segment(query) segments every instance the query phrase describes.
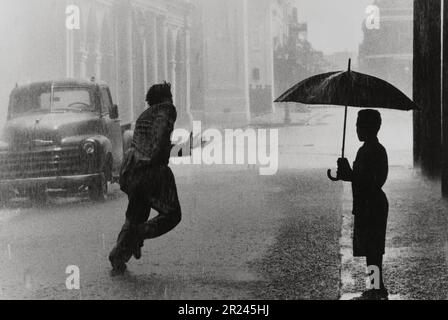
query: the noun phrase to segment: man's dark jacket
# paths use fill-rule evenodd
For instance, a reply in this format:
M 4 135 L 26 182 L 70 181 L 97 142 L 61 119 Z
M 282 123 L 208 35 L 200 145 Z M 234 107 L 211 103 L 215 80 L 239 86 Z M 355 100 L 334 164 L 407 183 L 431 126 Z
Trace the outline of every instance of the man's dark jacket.
M 170 102 L 165 102 L 152 106 L 144 111 L 137 120 L 131 147 L 125 154 L 120 173 L 120 184 L 122 191 L 129 194 L 134 186 L 137 185 L 141 177 L 142 169 L 152 168 L 157 171 L 157 167 L 168 165 L 172 146 L 171 141 L 171 135 L 174 129 L 174 124 L 177 118 L 177 114 L 175 106 Z

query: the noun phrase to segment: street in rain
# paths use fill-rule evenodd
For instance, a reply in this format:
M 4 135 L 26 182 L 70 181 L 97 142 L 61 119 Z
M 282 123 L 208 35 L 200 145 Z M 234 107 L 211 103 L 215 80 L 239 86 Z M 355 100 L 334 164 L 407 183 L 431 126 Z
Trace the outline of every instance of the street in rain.
M 178 0 L 112 1 L 4 0 L 0 6 L 0 60 L 3 68 L 0 77 L 0 300 L 435 300 L 448 298 L 448 121 L 447 70 L 440 63 L 448 54 L 440 35 L 448 23 L 448 6 L 429 0 L 281 0 Z

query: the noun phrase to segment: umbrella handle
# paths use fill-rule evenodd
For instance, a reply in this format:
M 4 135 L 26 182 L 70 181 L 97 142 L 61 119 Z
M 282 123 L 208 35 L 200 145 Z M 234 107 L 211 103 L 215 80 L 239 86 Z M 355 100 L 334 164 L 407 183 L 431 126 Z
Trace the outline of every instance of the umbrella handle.
M 331 169 L 328 169 L 327 174 L 328 178 L 332 181 L 335 182 L 340 180 L 336 177 L 336 178 L 332 176 L 331 171 Z

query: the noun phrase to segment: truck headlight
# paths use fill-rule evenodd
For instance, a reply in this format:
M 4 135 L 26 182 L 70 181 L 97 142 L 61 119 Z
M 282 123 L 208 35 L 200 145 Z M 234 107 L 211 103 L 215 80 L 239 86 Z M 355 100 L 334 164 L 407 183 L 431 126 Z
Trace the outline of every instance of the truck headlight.
M 95 153 L 95 143 L 91 141 L 88 141 L 84 143 L 83 148 L 86 154 L 90 155 Z

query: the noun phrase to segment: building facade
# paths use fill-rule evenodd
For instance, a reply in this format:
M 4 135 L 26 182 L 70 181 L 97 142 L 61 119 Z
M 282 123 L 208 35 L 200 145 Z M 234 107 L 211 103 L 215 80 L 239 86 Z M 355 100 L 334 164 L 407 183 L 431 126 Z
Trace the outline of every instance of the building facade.
M 282 41 L 287 38 L 289 16 L 293 15 L 295 6 L 295 0 L 193 0 L 196 10 L 192 18 L 192 67 L 195 71 L 192 75 L 192 112 L 195 118 L 211 124 L 236 125 L 247 123 L 255 116 L 276 111 L 273 101 L 275 97 L 274 56 L 274 41 Z
M 372 3 L 380 9 L 379 13 L 380 23 L 378 29 L 368 29 L 365 23 L 363 26 L 364 40 L 359 48 L 359 67 L 361 71 L 380 77 L 390 82 L 399 88 L 408 95 L 412 96 L 413 50 L 413 0 L 377 0 Z
M 167 1 L 159 0 L 100 1 L 79 0 L 72 3 L 79 5 L 83 14 L 83 25 L 79 31 L 67 31 L 66 60 L 67 76 L 82 77 L 87 77 L 91 75 L 108 82 L 111 86 L 120 105 L 128 107 L 122 109 L 122 117 L 128 122 L 135 120 L 145 107 L 145 93 L 152 84 L 164 81 L 171 82 L 174 99 L 180 117 L 191 118 L 190 107 L 190 23 L 189 16 L 192 8 L 188 1 L 174 0 Z
M 179 112 L 179 121 L 190 121 L 194 118 L 213 125 L 245 125 L 255 116 L 275 111 L 274 101 L 275 95 L 274 47 L 288 39 L 292 16 L 298 16 L 294 0 L 36 0 L 4 0 L 17 9 L 17 15 L 14 19 L 19 21 L 17 28 L 11 31 L 17 42 L 13 45 L 20 56 L 8 66 L 12 74 L 3 82 L 12 84 L 26 82 L 68 77 L 94 79 L 105 81 L 110 85 L 114 99 L 118 105 L 123 123 L 132 124 L 145 107 L 145 93 L 151 84 L 163 81 L 172 83 L 175 102 Z M 67 23 L 75 14 L 79 14 L 79 28 L 67 28 Z
M 16 73 L 16 81 L 33 81 L 66 77 L 73 78 L 93 78 L 104 81 L 110 85 L 114 99 L 119 106 L 122 122 L 130 125 L 145 108 L 145 93 L 151 84 L 163 81 L 172 83 L 173 93 L 180 118 L 190 118 L 190 15 L 192 8 L 188 1 L 180 0 L 38 0 L 18 4 L 25 10 L 20 13 L 20 21 L 27 21 L 17 37 L 22 39 L 20 46 L 21 58 L 15 67 Z M 67 28 L 66 20 L 79 15 L 79 27 Z

